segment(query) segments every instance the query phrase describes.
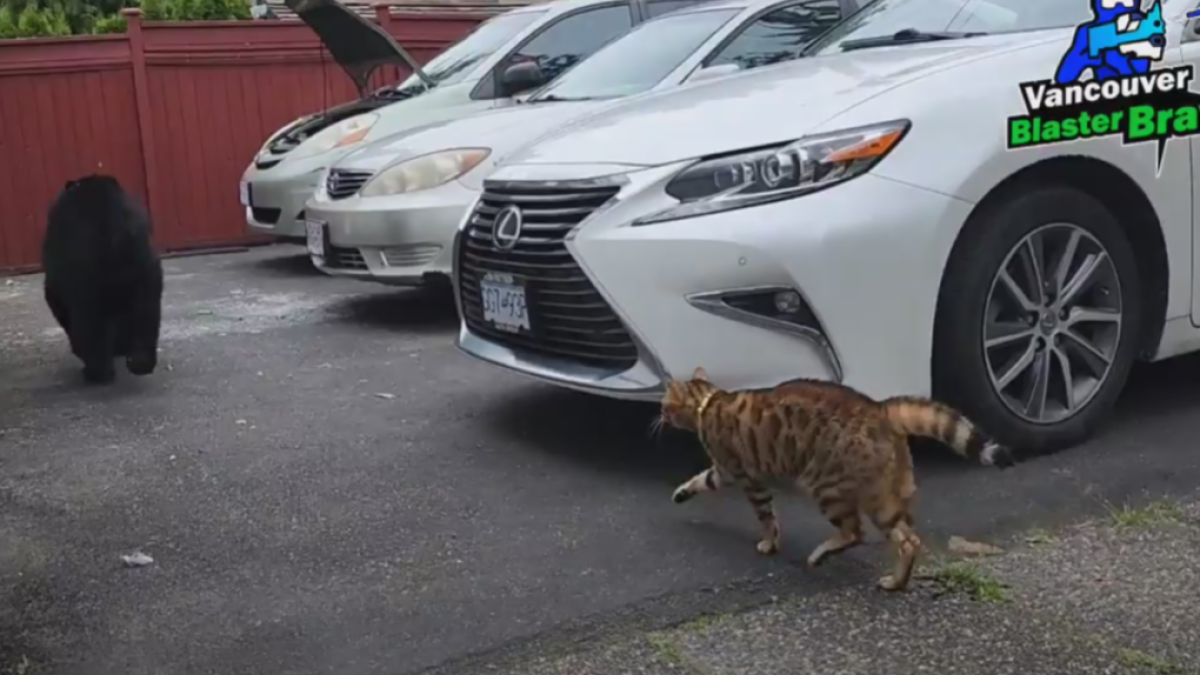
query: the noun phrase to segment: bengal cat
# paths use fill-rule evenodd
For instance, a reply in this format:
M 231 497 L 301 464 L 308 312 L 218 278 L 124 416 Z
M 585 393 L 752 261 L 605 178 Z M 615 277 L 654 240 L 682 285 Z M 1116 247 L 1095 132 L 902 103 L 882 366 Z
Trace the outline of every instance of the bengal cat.
M 963 457 L 1002 469 L 1013 464 L 1012 451 L 988 439 L 961 414 L 942 404 L 915 397 L 897 397 L 878 402 L 848 387 L 829 382 L 797 380 L 766 390 L 727 392 L 711 384 L 702 368 L 697 368 L 691 380 L 669 382 L 656 427 L 665 425 L 696 432 L 713 465 L 677 487 L 672 500 L 681 504 L 699 493 L 734 484 L 744 490 L 762 526 L 765 537 L 756 545 L 759 553 L 771 555 L 779 550 L 780 533 L 768 484 L 797 484 L 813 499 L 838 532 L 815 548 L 806 562 L 815 567 L 828 556 L 862 543 L 862 516 L 868 518 L 891 542 L 896 559 L 893 571 L 878 582 L 885 591 L 906 589 L 920 548 L 920 540 L 913 530 L 911 508 L 916 490 L 907 436 L 911 435 L 939 439 Z

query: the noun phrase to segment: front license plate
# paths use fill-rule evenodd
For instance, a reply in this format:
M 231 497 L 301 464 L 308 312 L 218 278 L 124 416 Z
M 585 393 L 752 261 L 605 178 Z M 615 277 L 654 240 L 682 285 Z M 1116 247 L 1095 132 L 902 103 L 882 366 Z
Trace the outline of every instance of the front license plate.
M 526 301 L 526 289 L 518 283 L 512 275 L 488 273 L 480 282 L 484 320 L 490 322 L 498 329 L 508 332 L 530 331 L 531 327 Z
M 325 231 L 326 227 L 325 223 L 317 221 L 306 221 L 306 234 L 307 248 L 311 256 L 324 258 L 326 254 L 325 247 Z
M 241 181 L 239 185 L 239 195 L 240 203 L 245 207 L 251 207 L 251 187 L 249 182 L 245 181 Z

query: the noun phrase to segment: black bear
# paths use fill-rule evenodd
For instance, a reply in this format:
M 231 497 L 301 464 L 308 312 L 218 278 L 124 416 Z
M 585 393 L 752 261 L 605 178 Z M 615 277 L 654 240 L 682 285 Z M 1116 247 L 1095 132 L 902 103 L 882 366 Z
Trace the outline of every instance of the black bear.
M 67 336 L 73 353 L 83 361 L 86 382 L 109 383 L 115 378 L 114 357 L 123 356 L 130 374 L 149 375 L 156 367 L 161 318 L 163 275 L 161 261 L 151 241 L 151 224 L 145 210 L 127 194 L 115 178 L 103 175 L 92 175 L 68 182 L 50 207 L 42 254 L 45 300 Z

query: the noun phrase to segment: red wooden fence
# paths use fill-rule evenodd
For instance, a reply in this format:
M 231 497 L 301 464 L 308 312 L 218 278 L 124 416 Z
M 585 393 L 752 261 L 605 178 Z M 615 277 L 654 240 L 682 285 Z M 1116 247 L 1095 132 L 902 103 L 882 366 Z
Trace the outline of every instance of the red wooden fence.
M 0 41 L 0 274 L 37 270 L 47 206 L 67 180 L 93 172 L 112 173 L 150 208 L 158 245 L 166 251 L 252 243 L 238 199 L 238 178 L 269 133 L 297 117 L 356 97 L 354 87 L 305 24 L 293 21 L 141 23 L 139 10 L 127 10 L 128 30 L 125 35 Z M 391 14 L 381 5 L 376 19 L 422 63 L 473 28 L 484 14 Z M 381 84 L 409 74 L 395 68 L 375 76 Z

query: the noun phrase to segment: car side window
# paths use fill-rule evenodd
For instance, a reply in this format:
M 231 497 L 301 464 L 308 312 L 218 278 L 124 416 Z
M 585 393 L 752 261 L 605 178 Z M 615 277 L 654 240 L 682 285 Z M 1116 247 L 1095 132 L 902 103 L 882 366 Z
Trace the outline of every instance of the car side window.
M 647 4 L 647 12 L 648 18 L 653 18 L 680 9 L 693 6 L 702 1 L 700 0 L 650 0 Z
M 506 61 L 508 65 L 525 61 L 535 61 L 539 66 L 547 82 L 553 79 L 612 40 L 623 35 L 632 28 L 632 19 L 629 4 L 616 6 L 607 6 L 570 15 L 547 28 L 523 46 Z
M 1194 6 L 1187 16 L 1187 21 L 1182 36 L 1181 42 L 1186 44 L 1193 42 L 1200 41 L 1200 16 L 1193 16 L 1193 14 L 1200 14 L 1200 4 L 1193 3 Z
M 795 58 L 806 45 L 842 19 L 842 4 L 840 0 L 806 0 L 767 13 L 744 28 L 706 63 L 706 67 L 728 64 L 737 64 L 743 70 L 771 64 Z

